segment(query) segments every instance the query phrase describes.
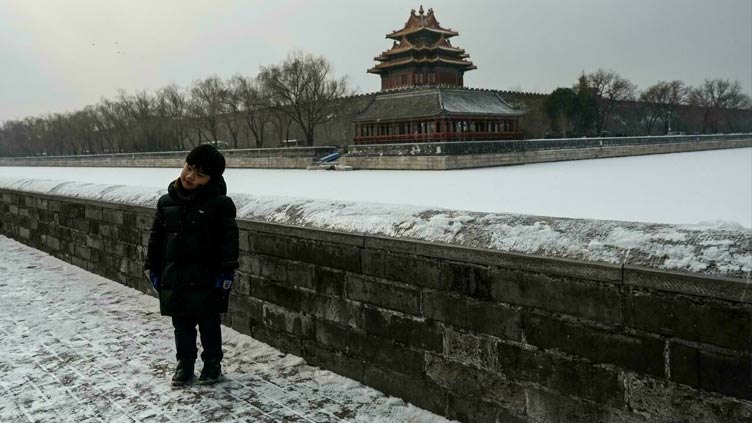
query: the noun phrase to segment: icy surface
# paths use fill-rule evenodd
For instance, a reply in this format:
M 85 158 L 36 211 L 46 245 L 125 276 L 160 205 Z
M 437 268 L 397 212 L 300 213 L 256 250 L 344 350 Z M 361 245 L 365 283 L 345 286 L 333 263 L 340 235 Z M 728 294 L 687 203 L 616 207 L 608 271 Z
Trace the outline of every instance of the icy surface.
M 335 374 L 309 366 L 299 357 L 283 354 L 274 348 L 227 328 L 222 327 L 225 349 L 224 370 L 227 380 L 210 388 L 195 384 L 182 388 L 171 388 L 169 381 L 174 363 L 174 346 L 169 318 L 160 316 L 156 299 L 85 271 L 0 235 L 0 271 L 4 276 L 0 283 L 0 421 L 5 422 L 89 422 L 370 422 L 390 422 L 439 423 L 447 420 Z
M 636 264 L 657 268 L 747 279 L 752 271 L 752 231 L 736 223 L 724 221 L 706 222 L 696 225 L 675 225 L 583 219 L 572 219 L 501 213 L 484 213 L 415 206 L 357 202 L 350 202 L 241 194 L 232 194 L 238 210 L 238 218 L 356 233 L 396 237 L 505 251 L 599 262 Z M 52 194 L 152 207 L 166 189 L 43 180 L 0 178 L 0 188 Z
M 752 229 L 752 148 L 535 164 L 518 166 L 449 171 L 363 171 L 339 172 L 269 169 L 228 169 L 225 175 L 230 192 L 264 196 L 281 196 L 349 202 L 373 202 L 494 213 L 513 213 L 574 218 L 585 218 L 675 224 L 695 224 L 699 222 L 719 220 L 738 223 Z M 117 168 L 68 168 L 0 167 L 0 177 L 52 179 L 114 185 L 129 185 L 163 188 L 179 171 L 175 169 Z

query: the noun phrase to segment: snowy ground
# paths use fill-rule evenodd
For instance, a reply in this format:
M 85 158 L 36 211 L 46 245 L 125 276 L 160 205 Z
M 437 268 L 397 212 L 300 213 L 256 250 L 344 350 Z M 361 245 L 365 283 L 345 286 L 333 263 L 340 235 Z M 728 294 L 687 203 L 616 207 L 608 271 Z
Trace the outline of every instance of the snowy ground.
M 335 374 L 309 366 L 299 357 L 284 354 L 258 341 L 223 327 L 226 356 L 224 362 L 227 381 L 212 387 L 194 385 L 173 389 L 169 383 L 174 360 L 172 329 L 168 319 L 159 315 L 157 300 L 87 272 L 0 235 L 0 339 L 0 422 L 227 422 L 242 421 L 265 422 L 388 422 L 441 423 L 447 420 Z
M 735 222 L 752 229 L 752 148 L 536 164 L 468 170 L 444 171 L 370 171 L 336 172 L 295 170 L 228 169 L 226 176 L 230 193 L 320 199 L 348 202 L 371 202 L 496 213 L 518 213 L 531 215 L 679 224 L 691 224 L 718 220 Z M 112 185 L 132 185 L 162 188 L 179 173 L 176 169 L 0 167 L 0 177 L 44 178 Z

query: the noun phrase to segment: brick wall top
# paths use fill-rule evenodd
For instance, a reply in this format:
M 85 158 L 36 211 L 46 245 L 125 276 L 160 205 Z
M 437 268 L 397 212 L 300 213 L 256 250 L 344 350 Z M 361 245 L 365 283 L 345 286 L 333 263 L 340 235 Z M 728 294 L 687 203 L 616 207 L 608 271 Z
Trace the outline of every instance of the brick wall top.
M 441 142 L 364 145 L 347 145 L 347 156 L 361 157 L 378 156 L 447 156 L 477 154 L 491 154 L 584 148 L 594 148 L 636 145 L 650 145 L 673 144 L 692 142 L 719 142 L 752 139 L 752 134 L 729 134 L 725 135 L 705 135 L 671 136 L 579 138 L 514 140 L 482 141 Z
M 483 266 L 499 266 L 511 269 L 570 277 L 611 284 L 632 286 L 752 304 L 752 286 L 749 270 L 719 276 L 700 271 L 691 273 L 657 269 L 649 259 L 636 254 L 629 254 L 612 263 L 558 257 L 552 254 L 533 254 L 480 248 L 460 242 L 441 242 L 344 231 L 264 221 L 256 217 L 238 219 L 239 227 L 256 232 L 319 242 L 417 255 L 425 258 L 466 262 Z M 728 231 L 702 230 L 684 242 L 697 242 L 697 247 L 716 237 L 728 237 L 732 233 L 736 236 L 733 246 L 746 246 L 747 250 L 752 249 L 752 230 Z M 154 210 L 149 200 L 137 205 L 83 198 L 65 198 L 69 202 L 127 211 L 144 212 Z M 52 200 L 61 196 L 42 193 L 27 193 L 4 188 L 0 178 L 0 199 L 14 207 L 24 207 L 23 198 L 33 197 Z M 664 230 L 672 225 L 643 225 Z M 572 229 L 573 219 L 562 219 L 567 221 L 568 229 Z M 627 224 L 634 229 L 642 224 L 637 223 Z M 747 251 L 740 256 L 749 258 L 751 254 Z

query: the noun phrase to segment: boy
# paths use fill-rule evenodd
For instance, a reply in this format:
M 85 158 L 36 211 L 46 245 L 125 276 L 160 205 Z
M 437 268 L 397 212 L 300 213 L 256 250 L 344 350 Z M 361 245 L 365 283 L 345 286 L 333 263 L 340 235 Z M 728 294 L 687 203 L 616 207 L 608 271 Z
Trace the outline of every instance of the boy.
M 234 270 L 238 268 L 238 228 L 235 220 L 236 210 L 233 201 L 226 195 L 227 189 L 222 175 L 225 168 L 225 159 L 217 149 L 210 145 L 199 145 L 188 154 L 179 178 L 169 184 L 167 193 L 158 200 L 157 209 L 151 229 L 144 267 L 152 284 L 159 295 L 161 315 L 172 316 L 178 363 L 172 381 L 172 385 L 184 385 L 194 378 L 194 363 L 197 356 L 196 340 L 198 324 L 201 339 L 203 367 L 199 379 L 199 383 L 214 384 L 222 378 L 220 362 L 223 356 L 221 344 L 220 314 L 227 311 L 229 293 L 234 279 Z

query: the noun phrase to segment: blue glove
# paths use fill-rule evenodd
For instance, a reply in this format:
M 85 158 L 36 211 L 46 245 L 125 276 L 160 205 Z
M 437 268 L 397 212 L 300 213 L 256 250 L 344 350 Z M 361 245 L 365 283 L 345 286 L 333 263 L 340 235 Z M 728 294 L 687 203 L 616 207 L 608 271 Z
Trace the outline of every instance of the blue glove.
M 226 271 L 221 273 L 217 276 L 215 287 L 219 289 L 222 289 L 225 295 L 229 293 L 232 287 L 234 280 L 234 272 L 230 271 Z
M 150 280 L 155 291 L 159 292 L 160 288 L 160 279 L 156 272 L 150 270 L 148 275 L 149 279 Z

